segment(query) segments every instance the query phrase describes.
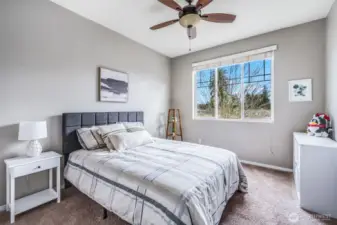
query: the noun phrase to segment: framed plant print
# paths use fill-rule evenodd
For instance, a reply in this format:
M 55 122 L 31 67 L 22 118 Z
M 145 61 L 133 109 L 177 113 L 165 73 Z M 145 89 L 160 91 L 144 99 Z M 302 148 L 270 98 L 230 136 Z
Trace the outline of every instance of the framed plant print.
M 312 101 L 312 79 L 302 79 L 300 80 L 293 80 L 288 82 L 289 84 L 289 101 L 292 102 L 297 102 Z

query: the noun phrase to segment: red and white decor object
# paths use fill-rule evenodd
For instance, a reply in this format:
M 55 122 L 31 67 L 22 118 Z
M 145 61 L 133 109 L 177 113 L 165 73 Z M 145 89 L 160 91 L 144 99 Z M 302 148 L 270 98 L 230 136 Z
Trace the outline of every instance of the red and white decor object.
M 323 137 L 327 138 L 332 131 L 331 123 L 331 119 L 330 118 L 327 114 L 323 113 L 315 113 L 312 118 L 308 125 L 307 130 L 308 135 L 313 136 L 319 137 Z

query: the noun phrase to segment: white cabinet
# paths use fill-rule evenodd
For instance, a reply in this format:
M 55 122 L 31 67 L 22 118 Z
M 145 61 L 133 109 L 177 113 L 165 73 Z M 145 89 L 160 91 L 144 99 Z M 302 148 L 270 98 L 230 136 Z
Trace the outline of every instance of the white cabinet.
M 300 206 L 305 209 L 314 212 L 337 218 L 337 142 L 327 138 L 312 137 L 304 133 L 294 133 L 294 149 L 293 164 L 294 178 L 297 194 L 300 202 Z

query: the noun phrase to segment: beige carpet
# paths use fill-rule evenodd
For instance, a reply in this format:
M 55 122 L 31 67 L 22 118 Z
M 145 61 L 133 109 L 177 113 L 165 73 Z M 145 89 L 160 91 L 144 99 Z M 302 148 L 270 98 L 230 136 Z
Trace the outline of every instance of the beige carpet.
M 268 170 L 251 166 L 244 166 L 248 178 L 249 186 L 249 194 L 236 193 L 230 201 L 226 208 L 221 221 L 221 225 L 247 225 L 251 224 L 256 225 L 267 225 L 300 224 L 306 225 L 317 224 L 337 224 L 337 220 L 332 220 L 323 216 L 309 213 L 299 208 L 296 198 L 291 174 Z M 20 215 L 16 217 L 16 225 L 71 225 L 96 225 L 122 225 L 127 224 L 112 213 L 108 213 L 108 218 L 102 221 L 102 208 L 97 204 L 81 193 L 74 188 L 70 188 L 63 192 L 61 204 L 49 203 Z M 4 212 L 0 214 L 0 225 L 9 224 L 9 214 Z

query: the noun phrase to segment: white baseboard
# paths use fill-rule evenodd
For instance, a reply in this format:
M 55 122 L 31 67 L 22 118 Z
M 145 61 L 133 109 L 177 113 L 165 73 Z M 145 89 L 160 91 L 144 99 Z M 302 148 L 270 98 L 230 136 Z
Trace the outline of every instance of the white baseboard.
M 2 212 L 6 210 L 6 205 L 2 205 L 1 207 L 0 205 L 0 212 Z
M 266 164 L 254 162 L 244 160 L 240 160 L 242 164 L 254 165 L 255 166 L 271 169 L 285 172 L 293 172 L 293 170 L 292 169 L 280 167 Z

